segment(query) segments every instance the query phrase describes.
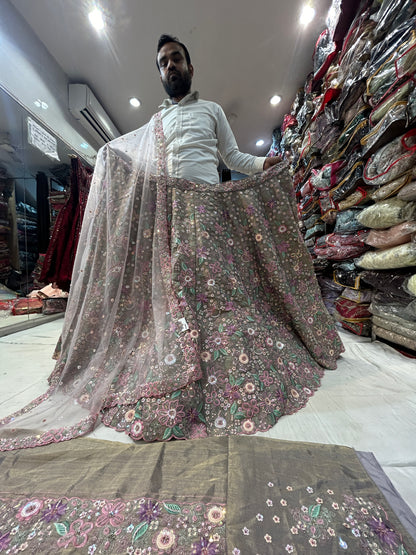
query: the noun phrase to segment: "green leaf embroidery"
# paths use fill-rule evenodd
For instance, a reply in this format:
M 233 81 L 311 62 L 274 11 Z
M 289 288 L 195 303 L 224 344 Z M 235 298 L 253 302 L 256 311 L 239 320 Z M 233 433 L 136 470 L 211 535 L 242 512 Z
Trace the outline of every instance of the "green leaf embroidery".
M 137 525 L 133 531 L 132 538 L 133 542 L 135 541 L 144 535 L 148 529 L 150 525 L 146 522 L 142 522 L 138 525 Z
M 172 430 L 173 434 L 178 438 L 184 437 L 184 433 L 183 432 L 179 426 L 175 425 Z
M 172 430 L 169 426 L 169 428 L 166 428 L 162 439 L 165 440 L 169 438 L 172 434 Z
M 236 382 L 235 383 L 235 379 L 233 375 L 231 373 L 229 376 L 229 381 L 230 385 L 234 386 Z
M 228 354 L 227 352 L 224 348 L 220 348 L 222 349 L 219 349 L 220 353 L 226 356 Z
M 220 354 L 218 350 L 214 351 L 214 353 L 213 360 L 215 361 L 219 358 L 219 354 Z
M 244 377 L 241 377 L 237 379 L 235 383 L 236 383 L 237 386 L 239 386 L 243 383 L 245 379 Z
M 241 412 L 238 412 L 234 415 L 235 419 L 240 420 L 244 418 L 245 418 L 245 413 Z
M 196 306 L 196 310 L 199 311 L 201 309 L 202 305 L 201 301 L 200 303 L 199 301 Z
M 317 518 L 319 516 L 321 508 L 321 506 L 322 505 L 318 504 L 314 506 L 312 504 L 309 508 L 309 515 L 313 517 L 313 518 Z
M 163 505 L 167 512 L 171 514 L 177 514 L 181 513 L 181 508 L 177 504 L 171 503 L 163 503 Z
M 191 294 L 195 295 L 195 288 L 191 287 L 189 290 Z
M 407 551 L 402 544 L 399 547 L 398 551 L 398 555 L 409 555 Z
M 189 268 L 187 266 L 183 261 L 181 264 L 182 269 L 185 271 Z
M 54 523 L 57 533 L 61 536 L 65 536 L 68 532 L 70 527 L 68 522 L 64 522 L 60 523 L 61 522 L 55 523 L 57 522 Z
M 222 323 L 221 323 L 218 328 L 218 330 L 220 333 L 223 332 L 224 328 Z
M 237 402 L 234 401 L 232 405 L 231 404 L 230 412 L 233 416 L 236 412 L 238 407 Z
M 176 390 L 178 391 L 174 391 L 171 395 L 171 399 L 175 399 L 181 396 L 182 393 L 181 390 Z

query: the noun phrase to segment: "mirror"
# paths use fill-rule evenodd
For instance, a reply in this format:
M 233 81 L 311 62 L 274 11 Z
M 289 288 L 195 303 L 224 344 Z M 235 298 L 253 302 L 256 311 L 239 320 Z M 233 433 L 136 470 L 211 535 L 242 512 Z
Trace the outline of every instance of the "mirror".
M 72 149 L 40 123 L 22 106 L 0 87 L 0 336 L 64 315 L 57 310 L 59 302 L 47 300 L 53 298 L 61 298 L 61 308 L 65 307 L 67 292 L 61 292 L 48 284 L 39 282 L 43 256 L 47 249 L 56 219 L 69 195 L 71 158 L 74 154 Z M 54 304 L 55 312 L 49 308 Z

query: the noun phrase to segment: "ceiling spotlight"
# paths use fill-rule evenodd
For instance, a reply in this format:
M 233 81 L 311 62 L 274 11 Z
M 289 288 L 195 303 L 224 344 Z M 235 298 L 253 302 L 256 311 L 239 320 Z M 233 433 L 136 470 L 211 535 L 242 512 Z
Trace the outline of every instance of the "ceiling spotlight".
M 256 143 L 256 146 L 259 147 L 264 145 L 264 141 L 263 139 L 259 139 Z
M 282 99 L 280 95 L 274 95 L 270 100 L 270 104 L 274 106 L 279 104 L 280 103 Z
M 141 104 L 140 100 L 138 98 L 134 97 L 133 97 L 129 99 L 130 105 L 136 108 L 140 106 Z
M 90 12 L 88 16 L 91 24 L 97 30 L 101 30 L 103 29 L 105 25 L 103 15 L 101 11 L 97 8 L 94 9 L 94 10 Z
M 308 4 L 303 7 L 299 20 L 300 24 L 305 26 L 307 25 L 314 19 L 316 12 L 314 8 L 310 5 Z
M 84 142 L 80 144 L 81 148 L 86 149 L 90 148 L 89 147 L 89 144 L 85 142 Z

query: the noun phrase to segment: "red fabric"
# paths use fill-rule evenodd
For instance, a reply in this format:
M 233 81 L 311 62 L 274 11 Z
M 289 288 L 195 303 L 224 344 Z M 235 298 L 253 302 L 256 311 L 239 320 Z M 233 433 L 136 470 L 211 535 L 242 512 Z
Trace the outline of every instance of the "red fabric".
M 72 158 L 71 163 L 71 189 L 70 196 L 58 215 L 47 251 L 39 280 L 44 283 L 56 283 L 63 291 L 69 291 L 73 266 L 80 232 L 92 177 L 92 170 L 83 166 L 79 158 Z

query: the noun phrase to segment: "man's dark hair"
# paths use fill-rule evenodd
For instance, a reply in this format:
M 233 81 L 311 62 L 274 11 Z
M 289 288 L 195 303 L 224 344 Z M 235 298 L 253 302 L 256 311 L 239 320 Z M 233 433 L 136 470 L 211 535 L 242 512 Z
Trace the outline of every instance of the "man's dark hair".
M 175 37 L 165 34 L 164 34 L 160 36 L 158 43 L 157 50 L 157 55 L 161 49 L 165 44 L 173 42 L 173 43 L 177 43 L 183 49 L 185 56 L 186 61 L 188 65 L 192 63 L 191 62 L 190 55 L 186 46 L 182 43 Z M 160 69 L 157 58 L 156 56 L 156 64 L 159 71 Z

